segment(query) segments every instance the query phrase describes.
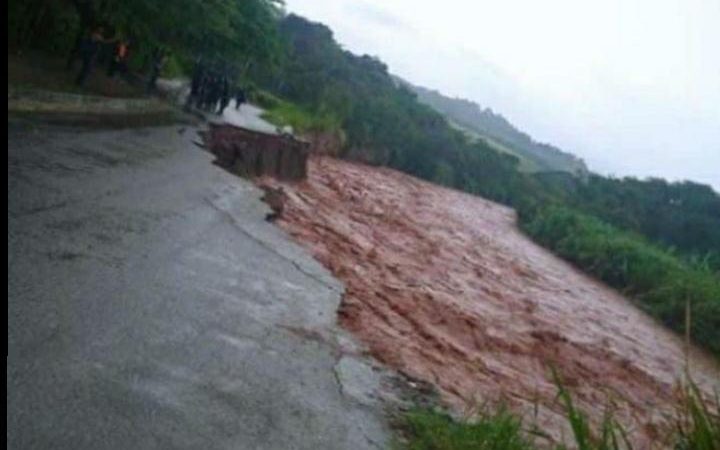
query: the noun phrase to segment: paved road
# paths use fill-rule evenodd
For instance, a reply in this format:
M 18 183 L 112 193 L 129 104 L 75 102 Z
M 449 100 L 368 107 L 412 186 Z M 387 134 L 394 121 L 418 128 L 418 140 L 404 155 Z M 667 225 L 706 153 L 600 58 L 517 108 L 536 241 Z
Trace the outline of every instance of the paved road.
M 255 130 L 267 133 L 276 134 L 277 132 L 277 127 L 260 118 L 264 110 L 248 103 L 241 105 L 240 109 L 236 111 L 234 101 L 232 101 L 230 105 L 225 110 L 221 118 L 223 121 L 247 128 L 255 129 Z
M 8 291 L 7 444 L 9 448 L 46 448 L 329 449 L 386 447 L 388 436 L 379 405 L 373 396 L 378 382 L 375 370 L 351 355 L 355 344 L 335 326 L 335 312 L 343 287 L 278 229 L 262 220 L 268 211 L 255 187 L 212 165 L 211 156 L 194 145 L 195 129 L 175 127 L 113 131 L 61 129 L 8 120 Z

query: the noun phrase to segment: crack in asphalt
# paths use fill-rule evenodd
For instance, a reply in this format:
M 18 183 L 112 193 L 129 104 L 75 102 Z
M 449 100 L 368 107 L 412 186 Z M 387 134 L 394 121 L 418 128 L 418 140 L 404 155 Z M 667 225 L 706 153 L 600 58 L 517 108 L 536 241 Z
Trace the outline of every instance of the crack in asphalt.
M 251 239 L 280 258 L 292 264 L 297 270 L 326 288 L 331 291 L 339 294 L 343 294 L 343 291 L 334 287 L 316 275 L 308 271 L 298 263 L 292 259 L 281 253 L 275 248 L 256 236 L 244 227 L 241 224 L 231 213 L 218 205 L 207 197 L 203 199 L 215 210 L 227 218 L 234 227 Z

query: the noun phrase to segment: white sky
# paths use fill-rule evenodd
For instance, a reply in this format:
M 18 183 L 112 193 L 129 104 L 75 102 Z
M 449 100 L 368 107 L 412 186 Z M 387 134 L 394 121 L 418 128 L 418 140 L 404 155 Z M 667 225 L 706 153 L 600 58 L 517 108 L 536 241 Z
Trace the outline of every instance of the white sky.
M 659 176 L 673 180 L 686 179 L 709 183 L 720 191 L 720 0 L 446 0 L 441 2 L 412 0 L 286 0 L 287 10 L 329 25 L 341 45 L 356 53 L 379 56 L 393 72 L 414 83 L 439 90 L 445 94 L 471 99 L 508 117 L 516 126 L 542 141 L 549 142 L 584 158 L 593 171 L 616 175 Z

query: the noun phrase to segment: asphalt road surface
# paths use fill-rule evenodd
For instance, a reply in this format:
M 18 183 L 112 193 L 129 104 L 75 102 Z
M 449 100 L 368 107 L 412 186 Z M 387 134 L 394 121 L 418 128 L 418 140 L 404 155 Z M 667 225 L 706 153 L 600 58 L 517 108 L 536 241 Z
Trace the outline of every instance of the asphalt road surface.
M 366 361 L 350 355 L 357 351 L 351 339 L 336 327 L 336 309 L 344 287 L 277 228 L 263 220 L 269 209 L 259 200 L 260 192 L 252 185 L 211 164 L 212 157 L 192 143 L 198 139 L 192 127 L 104 130 L 58 128 L 23 120 L 8 120 L 8 282 L 7 447 L 12 448 L 110 449 L 114 448 L 261 449 L 342 449 L 385 448 L 389 435 L 376 394 L 380 377 Z

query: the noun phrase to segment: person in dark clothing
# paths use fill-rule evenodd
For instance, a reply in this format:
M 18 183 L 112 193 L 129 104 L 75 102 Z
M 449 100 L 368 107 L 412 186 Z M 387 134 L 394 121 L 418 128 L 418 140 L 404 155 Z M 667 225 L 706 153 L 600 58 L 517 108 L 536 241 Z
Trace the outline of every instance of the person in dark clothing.
M 208 81 L 207 98 L 206 111 L 211 112 L 216 112 L 218 102 L 221 96 L 221 86 L 219 77 L 215 73 L 209 77 Z
M 198 107 L 201 103 L 202 86 L 204 77 L 204 69 L 199 59 L 195 66 L 192 76 L 190 86 L 190 91 L 183 108 L 188 111 L 193 107 Z
M 235 108 L 237 110 L 239 110 L 242 104 L 246 102 L 246 95 L 244 90 L 241 86 L 236 89 L 235 96 L 235 103 L 236 101 Z
M 80 44 L 79 52 L 82 62 L 81 69 L 75 81 L 76 85 L 83 86 L 85 82 L 91 73 L 101 45 L 104 43 L 103 30 L 100 26 L 89 35 L 83 39 Z
M 161 71 L 165 64 L 167 60 L 167 55 L 163 49 L 157 49 L 154 55 L 152 60 L 152 64 L 148 81 L 147 88 L 147 92 L 152 92 L 156 90 L 156 83 Z
M 210 104 L 211 100 L 211 92 L 213 80 L 212 74 L 211 72 L 207 72 L 203 75 L 202 79 L 200 91 L 200 109 L 207 110 Z
M 224 74 L 220 81 L 220 106 L 218 112 L 219 115 L 222 115 L 230 102 L 230 86 L 228 78 Z

